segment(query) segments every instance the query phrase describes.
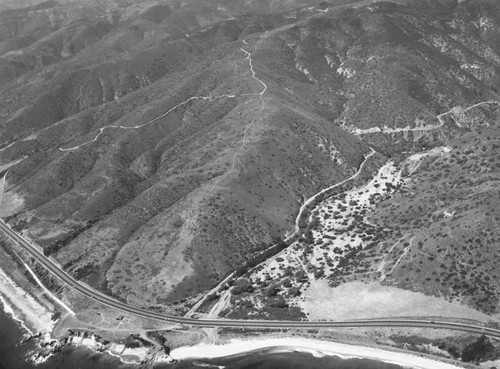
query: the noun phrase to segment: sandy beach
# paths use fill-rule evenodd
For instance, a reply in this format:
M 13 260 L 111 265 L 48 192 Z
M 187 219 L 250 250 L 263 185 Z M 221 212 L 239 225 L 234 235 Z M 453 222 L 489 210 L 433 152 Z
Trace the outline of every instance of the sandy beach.
M 296 338 L 277 338 L 273 339 L 253 340 L 231 340 L 229 343 L 221 345 L 209 345 L 203 344 L 187 347 L 183 347 L 172 350 L 170 356 L 174 359 L 182 361 L 192 359 L 215 358 L 235 355 L 262 349 L 275 348 L 275 352 L 291 351 L 308 352 L 316 356 L 320 356 L 331 355 L 340 357 L 344 359 L 355 358 L 360 358 L 371 359 L 417 369 L 456 369 L 461 367 L 447 363 L 408 353 L 396 352 L 368 347 L 351 345 L 333 342 L 322 341 Z
M 0 268 L 0 308 L 9 316 L 25 331 L 26 335 L 34 335 L 42 332 L 41 341 L 47 344 L 55 342 L 51 335 L 53 329 L 56 322 L 52 320 L 52 312 L 37 301 L 35 297 L 28 293 L 11 278 L 7 274 L 4 270 Z M 104 345 L 97 341 L 96 337 L 92 335 L 90 336 L 72 336 L 68 343 L 76 347 L 83 346 L 88 348 L 96 352 L 106 352 L 110 355 L 117 357 L 124 363 L 131 364 L 137 364 L 147 359 L 153 362 L 167 362 L 171 359 L 161 352 L 155 352 L 145 347 L 127 348 L 122 344 L 116 343 L 112 343 L 108 345 Z M 33 351 L 27 359 L 35 364 L 40 364 L 46 362 L 53 354 L 41 354 L 43 350 Z M 55 297 L 58 303 L 70 313 L 75 313 Z M 40 287 L 46 290 L 42 283 L 38 280 Z M 32 276 L 37 279 L 35 275 Z
M 31 335 L 38 332 L 47 333 L 51 333 L 54 323 L 51 318 L 52 314 L 32 296 L 15 283 L 1 268 L 0 271 L 0 299 L 3 305 L 4 311 L 14 319 Z

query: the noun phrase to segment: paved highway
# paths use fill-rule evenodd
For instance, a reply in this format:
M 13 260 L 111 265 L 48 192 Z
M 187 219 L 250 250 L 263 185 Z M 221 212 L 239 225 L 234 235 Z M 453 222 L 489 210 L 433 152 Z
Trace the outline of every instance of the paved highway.
M 196 319 L 164 314 L 135 307 L 123 303 L 81 284 L 46 257 L 25 239 L 0 220 L 0 229 L 27 251 L 49 271 L 73 289 L 94 300 L 127 313 L 160 321 L 165 321 L 192 326 L 245 328 L 278 328 L 282 329 L 295 328 L 305 329 L 322 328 L 355 327 L 408 327 L 442 329 L 456 330 L 500 338 L 500 330 L 476 325 L 431 320 L 393 319 L 341 321 L 286 321 L 264 320 L 240 320 L 220 319 L 210 320 Z

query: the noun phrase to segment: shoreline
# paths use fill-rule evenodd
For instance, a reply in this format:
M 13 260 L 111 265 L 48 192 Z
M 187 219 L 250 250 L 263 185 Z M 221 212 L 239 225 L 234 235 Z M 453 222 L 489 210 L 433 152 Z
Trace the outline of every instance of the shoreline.
M 0 295 L 0 306 L 1 306 L 4 313 L 11 319 L 12 319 L 21 330 L 24 331 L 24 335 L 33 335 L 33 332 L 27 327 L 25 323 L 16 313 L 13 307 L 1 293 Z
M 417 355 L 409 353 L 386 350 L 379 348 L 357 345 L 353 345 L 329 341 L 322 341 L 310 339 L 291 337 L 285 338 L 268 338 L 254 340 L 232 339 L 227 343 L 216 345 L 200 344 L 192 346 L 185 346 L 171 350 L 170 356 L 175 360 L 179 361 L 222 358 L 237 355 L 250 353 L 256 351 L 267 349 L 272 349 L 271 353 L 290 352 L 306 352 L 316 356 L 335 356 L 345 359 L 366 359 L 399 365 L 405 368 L 420 369 L 463 369 L 463 367 Z
M 22 332 L 22 340 L 17 344 L 22 345 L 30 341 L 36 342 L 36 349 L 29 352 L 23 360 L 36 364 L 42 363 L 49 359 L 52 353 L 45 354 L 43 347 L 54 342 L 51 337 L 52 332 L 57 322 L 53 318 L 53 312 L 50 308 L 37 298 L 35 294 L 25 289 L 6 273 L 4 269 L 0 268 L 0 297 L 1 307 L 3 311 L 9 318 L 13 320 Z
M 71 345 L 76 348 L 83 347 L 95 352 L 106 353 L 111 356 L 118 357 L 123 364 L 138 364 L 147 360 L 153 363 L 191 360 L 220 358 L 243 354 L 247 354 L 266 349 L 271 353 L 290 352 L 306 352 L 316 356 L 335 356 L 345 359 L 366 359 L 399 365 L 406 368 L 419 369 L 463 369 L 462 366 L 418 355 L 412 352 L 398 351 L 392 351 L 388 349 L 298 337 L 268 338 L 256 339 L 234 338 L 220 344 L 212 344 L 200 343 L 190 346 L 182 346 L 171 350 L 170 355 L 165 355 L 157 350 L 146 347 L 131 349 L 119 342 L 109 342 L 105 344 L 95 334 L 82 332 L 71 332 L 68 336 L 58 339 L 52 339 L 51 334 L 57 322 L 52 319 L 52 312 L 36 300 L 34 296 L 23 289 L 6 274 L 4 270 L 0 268 L 0 301 L 3 307 L 3 311 L 25 332 L 23 342 L 35 338 L 39 349 L 30 354 L 26 359 L 36 364 L 43 363 L 64 346 Z
M 71 345 L 77 348 L 82 347 L 98 353 L 106 354 L 117 358 L 124 364 L 135 365 L 143 363 L 146 361 L 150 362 L 154 364 L 159 363 L 170 363 L 171 361 L 170 357 L 159 350 L 154 346 L 127 347 L 124 343 L 111 342 L 101 339 L 98 335 L 78 332 L 69 337 L 66 344 Z
M 154 348 L 142 346 L 136 349 L 127 348 L 122 342 L 104 342 L 96 335 L 91 332 L 72 332 L 59 339 L 52 338 L 51 334 L 57 322 L 52 319 L 53 311 L 36 298 L 36 293 L 30 293 L 13 280 L 4 270 L 0 268 L 0 301 L 3 307 L 3 311 L 25 332 L 23 342 L 35 339 L 38 349 L 30 354 L 26 359 L 36 364 L 44 362 L 66 345 L 71 345 L 76 348 L 85 347 L 95 352 L 102 352 L 119 358 L 123 364 L 136 364 L 146 361 L 153 363 L 189 360 L 194 359 L 210 359 L 226 357 L 241 354 L 249 354 L 254 351 L 269 349 L 273 352 L 308 352 L 315 356 L 337 356 L 343 359 L 362 358 L 385 362 L 415 369 L 458 369 L 463 367 L 445 362 L 418 355 L 411 352 L 399 352 L 388 349 L 295 337 L 250 339 L 244 337 L 234 338 L 221 344 L 214 345 L 199 343 L 193 346 L 183 346 L 173 349 L 168 356 Z
M 179 361 L 194 359 L 209 359 L 226 357 L 241 354 L 248 354 L 254 351 L 270 349 L 274 352 L 307 352 L 317 356 L 337 356 L 343 359 L 360 358 L 369 359 L 417 369 L 457 369 L 462 367 L 406 352 L 399 352 L 364 346 L 294 337 L 252 339 L 236 338 L 222 344 L 211 345 L 202 343 L 192 346 L 184 346 L 173 349 L 169 355 L 165 355 L 155 350 L 150 350 L 146 347 L 142 347 L 136 350 L 127 348 L 122 344 L 117 342 L 102 344 L 96 335 L 76 332 L 57 340 L 51 338 L 51 333 L 56 324 L 48 307 L 43 306 L 34 296 L 23 289 L 6 274 L 4 270 L 0 268 L 0 299 L 4 312 L 16 322 L 25 333 L 25 339 L 36 338 L 39 349 L 27 358 L 34 363 L 42 363 L 52 356 L 51 348 L 58 350 L 65 345 L 71 345 L 76 348 L 85 347 L 95 352 L 105 352 L 112 356 L 118 357 L 124 364 L 136 364 L 148 359 L 154 362 L 168 362 L 172 359 Z
M 58 321 L 52 320 L 53 312 L 49 307 L 38 301 L 34 294 L 30 293 L 13 280 L 4 270 L 0 267 L 0 307 L 6 316 L 16 324 L 22 332 L 22 339 L 18 342 L 19 346 L 31 341 L 36 344 L 36 348 L 28 352 L 24 360 L 35 365 L 44 363 L 65 346 L 71 346 L 76 349 L 84 348 L 93 352 L 106 353 L 110 356 L 118 358 L 124 364 L 134 365 L 148 361 L 152 363 L 171 362 L 170 356 L 150 347 L 142 346 L 135 348 L 129 348 L 119 342 L 110 342 L 104 343 L 96 334 L 76 331 L 59 338 L 52 338 L 52 332 Z M 68 314 L 74 313 L 63 306 Z
M 50 334 L 55 326 L 55 322 L 52 318 L 52 313 L 48 308 L 38 301 L 34 295 L 25 290 L 11 278 L 7 274 L 4 270 L 0 268 L 0 300 L 3 306 L 3 311 L 15 321 L 19 324 L 19 325 L 28 335 L 32 336 L 37 333 Z

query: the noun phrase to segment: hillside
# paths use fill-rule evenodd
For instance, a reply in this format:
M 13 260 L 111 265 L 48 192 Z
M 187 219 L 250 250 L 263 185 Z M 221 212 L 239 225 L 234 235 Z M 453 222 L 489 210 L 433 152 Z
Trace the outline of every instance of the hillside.
M 245 300 L 259 298 L 272 308 L 267 316 L 281 316 L 284 306 L 295 305 L 294 318 L 302 317 L 309 310 L 298 302 L 298 295 L 311 293 L 310 285 L 326 281 L 331 289 L 359 280 L 431 295 L 493 316 L 499 313 L 496 254 L 496 225 L 500 217 L 491 199 L 496 199 L 498 174 L 497 135 L 500 80 L 500 5 L 490 0 L 394 2 L 320 1 L 255 2 L 237 1 L 163 1 L 49 2 L 26 8 L 0 12 L 0 176 L 6 176 L 0 215 L 30 238 L 74 276 L 108 294 L 138 306 L 167 309 L 170 304 L 213 288 L 236 268 L 244 276 L 232 284 L 251 282 L 224 307 L 224 314 L 240 313 Z M 281 255 L 247 272 L 242 265 L 293 231 L 302 202 L 320 191 L 345 180 L 308 209 L 312 217 L 302 219 L 299 235 Z M 285 286 L 269 290 L 270 279 Z
M 1 0 L 0 3 L 0 11 L 13 9 L 30 7 L 39 4 L 37 3 L 45 2 L 42 0 Z

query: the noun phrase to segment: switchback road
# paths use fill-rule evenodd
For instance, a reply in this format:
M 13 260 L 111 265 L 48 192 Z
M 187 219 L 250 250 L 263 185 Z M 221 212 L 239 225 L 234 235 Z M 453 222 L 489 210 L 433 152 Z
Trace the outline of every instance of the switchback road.
M 277 328 L 282 329 L 297 328 L 302 329 L 325 328 L 354 327 L 408 327 L 442 329 L 447 329 L 487 335 L 493 337 L 500 338 L 500 330 L 476 325 L 423 319 L 393 319 L 338 321 L 290 321 L 213 319 L 207 320 L 182 317 L 151 311 L 126 304 L 94 290 L 80 283 L 64 271 L 15 231 L 2 221 L 0 221 L 0 229 L 29 253 L 51 273 L 72 288 L 87 297 L 106 305 L 136 316 L 157 320 L 183 324 L 190 326 L 217 327 L 250 328 Z

